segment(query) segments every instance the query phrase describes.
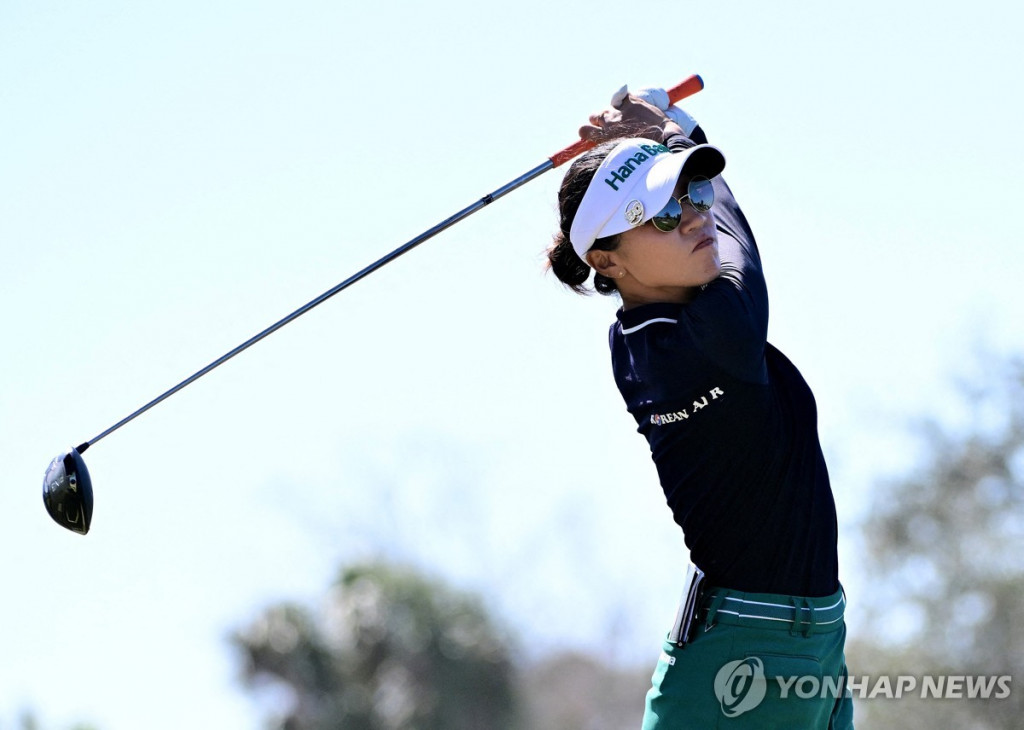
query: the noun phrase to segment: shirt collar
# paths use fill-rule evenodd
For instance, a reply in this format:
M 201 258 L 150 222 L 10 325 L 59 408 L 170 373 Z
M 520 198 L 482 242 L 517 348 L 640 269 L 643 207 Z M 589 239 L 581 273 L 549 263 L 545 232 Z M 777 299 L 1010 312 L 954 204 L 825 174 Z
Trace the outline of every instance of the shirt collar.
M 682 304 L 676 303 L 651 303 L 625 310 L 621 308 L 617 311 L 616 316 L 624 334 L 632 333 L 657 322 L 673 323 L 677 322 L 681 314 Z

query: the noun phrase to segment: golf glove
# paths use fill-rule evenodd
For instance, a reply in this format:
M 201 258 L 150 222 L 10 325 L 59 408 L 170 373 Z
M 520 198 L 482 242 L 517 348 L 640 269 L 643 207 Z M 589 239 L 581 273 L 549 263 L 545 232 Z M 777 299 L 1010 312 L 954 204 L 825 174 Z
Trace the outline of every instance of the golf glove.
M 685 111 L 677 106 L 670 105 L 667 92 L 663 88 L 649 87 L 644 87 L 636 91 L 632 92 L 634 96 L 662 110 L 666 115 L 680 126 L 688 137 L 698 125 L 698 121 Z M 625 85 L 612 96 L 611 105 L 617 108 L 629 93 L 628 86 Z

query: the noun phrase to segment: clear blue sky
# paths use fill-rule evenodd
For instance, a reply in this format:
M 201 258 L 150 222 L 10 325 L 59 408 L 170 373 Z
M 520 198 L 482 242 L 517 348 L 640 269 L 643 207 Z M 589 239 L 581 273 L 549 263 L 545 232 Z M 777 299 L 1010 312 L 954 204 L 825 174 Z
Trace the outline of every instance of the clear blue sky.
M 822 434 L 842 512 L 844 573 L 855 587 L 858 559 L 852 520 L 863 508 L 872 477 L 911 462 L 899 436 L 908 420 L 933 414 L 954 420 L 951 382 L 980 346 L 1014 352 L 1024 318 L 1019 223 L 1021 184 L 1019 5 L 1008 2 L 712 3 L 524 2 L 486 7 L 471 3 L 93 2 L 82 4 L 9 0 L 0 6 L 0 309 L 3 319 L 0 438 L 4 507 L 0 512 L 0 727 L 30 706 L 52 727 L 87 718 L 105 730 L 256 727 L 257 710 L 240 689 L 224 636 L 279 598 L 318 601 L 339 564 L 378 554 L 401 557 L 487 596 L 490 605 L 521 634 L 530 653 L 577 645 L 617 658 L 650 663 L 675 606 L 684 556 L 645 449 L 611 382 L 605 340 L 615 301 L 572 297 L 542 272 L 542 253 L 555 226 L 554 198 L 561 172 L 549 173 L 357 285 L 99 444 L 87 454 L 97 498 L 92 534 L 83 539 L 51 524 L 40 502 L 41 476 L 53 455 L 94 435 L 244 339 L 436 222 L 526 171 L 574 139 L 576 127 L 623 83 L 669 85 L 697 71 L 708 87 L 687 106 L 729 158 L 727 176 L 759 237 L 772 296 L 771 340 L 797 363 L 818 395 Z

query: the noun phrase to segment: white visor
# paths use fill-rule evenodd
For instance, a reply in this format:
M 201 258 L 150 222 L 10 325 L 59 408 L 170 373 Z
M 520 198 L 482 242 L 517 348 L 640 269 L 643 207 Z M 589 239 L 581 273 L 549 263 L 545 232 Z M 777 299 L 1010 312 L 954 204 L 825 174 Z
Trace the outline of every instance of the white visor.
M 674 154 L 663 144 L 644 138 L 633 138 L 622 141 L 613 148 L 597 170 L 587 189 L 570 229 L 570 241 L 577 255 L 586 262 L 585 255 L 597 239 L 621 233 L 644 224 L 661 211 L 672 196 L 680 175 L 685 171 L 688 176 L 700 175 L 710 179 L 721 173 L 725 165 L 725 159 L 721 151 L 710 145 L 698 145 Z

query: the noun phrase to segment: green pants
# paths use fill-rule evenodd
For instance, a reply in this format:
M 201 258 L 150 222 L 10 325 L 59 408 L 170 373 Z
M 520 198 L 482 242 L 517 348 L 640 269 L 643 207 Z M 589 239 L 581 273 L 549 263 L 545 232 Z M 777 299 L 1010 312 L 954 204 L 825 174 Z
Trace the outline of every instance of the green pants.
M 817 598 L 745 593 L 717 588 L 707 589 L 695 620 L 698 624 L 691 641 L 683 649 L 666 640 L 647 698 L 642 730 L 803 730 L 853 730 L 852 698 L 846 686 L 844 596 L 841 590 L 831 597 Z

